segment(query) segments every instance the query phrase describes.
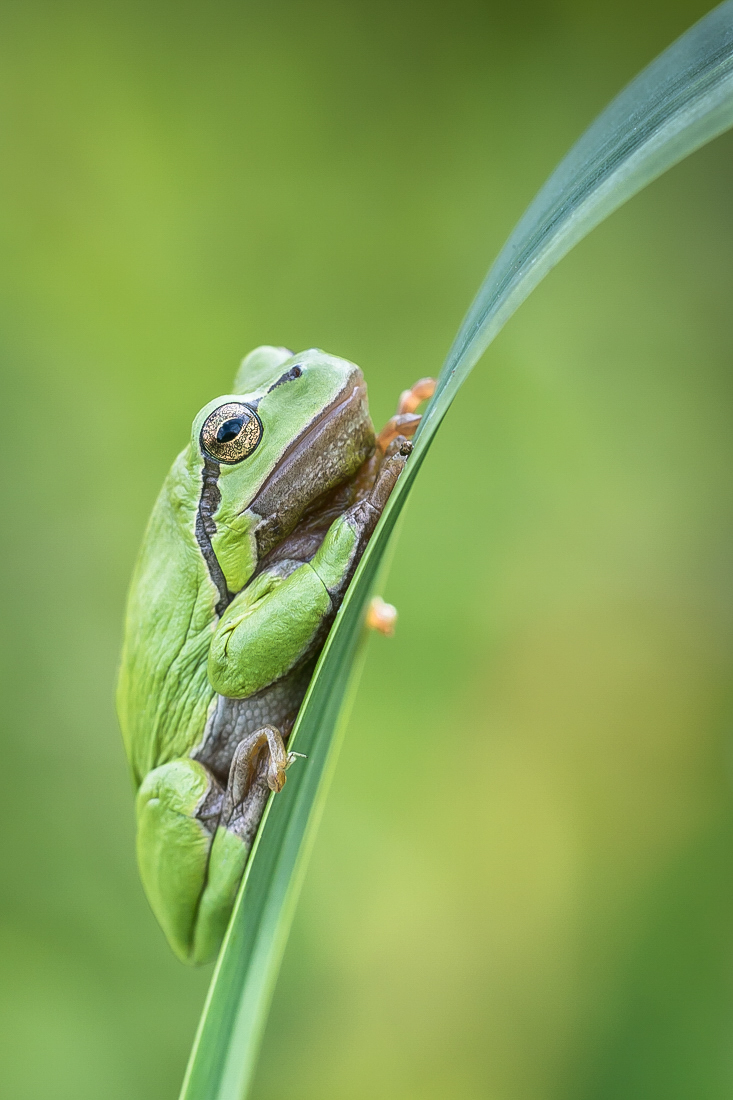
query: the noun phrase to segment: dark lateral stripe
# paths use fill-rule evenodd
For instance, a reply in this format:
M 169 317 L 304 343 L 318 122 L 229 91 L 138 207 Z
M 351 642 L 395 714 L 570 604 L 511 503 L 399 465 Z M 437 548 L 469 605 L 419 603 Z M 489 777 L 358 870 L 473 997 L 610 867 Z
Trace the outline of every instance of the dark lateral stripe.
M 219 600 L 216 607 L 217 614 L 221 615 L 231 601 L 233 595 L 229 590 L 222 570 L 212 546 L 212 538 L 216 531 L 214 516 L 221 500 L 221 496 L 218 484 L 220 464 L 205 454 L 202 475 L 202 488 L 196 518 L 195 533 L 198 544 L 207 566 L 211 578 L 219 594 Z

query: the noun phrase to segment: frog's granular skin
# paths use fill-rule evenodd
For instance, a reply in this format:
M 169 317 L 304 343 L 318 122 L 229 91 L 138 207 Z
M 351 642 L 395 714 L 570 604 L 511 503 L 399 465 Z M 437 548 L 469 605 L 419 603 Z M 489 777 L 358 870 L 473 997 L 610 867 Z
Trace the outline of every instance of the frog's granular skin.
M 266 726 L 273 726 L 286 739 L 292 727 L 305 694 L 315 666 L 316 654 L 308 662 L 260 692 L 245 699 L 234 699 L 219 695 L 209 717 L 201 746 L 192 753 L 192 757 L 210 769 L 222 784 L 226 785 L 233 756 L 238 745 L 244 737 Z

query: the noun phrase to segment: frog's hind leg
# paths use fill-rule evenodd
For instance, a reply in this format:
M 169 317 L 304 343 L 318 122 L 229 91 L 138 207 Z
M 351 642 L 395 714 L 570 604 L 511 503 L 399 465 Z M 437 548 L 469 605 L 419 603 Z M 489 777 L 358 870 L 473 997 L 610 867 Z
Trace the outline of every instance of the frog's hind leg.
M 184 961 L 196 962 L 194 943 L 199 906 L 206 879 L 214 828 L 218 822 L 225 792 L 210 771 L 201 764 L 188 758 L 173 760 L 155 769 L 145 777 L 137 796 L 137 850 L 141 878 L 152 909 L 176 954 Z
M 195 965 L 213 960 L 220 947 L 255 834 L 270 790 L 281 790 L 293 754 L 288 754 L 277 731 L 269 727 L 249 735 L 237 746 L 226 790 L 203 764 L 188 758 L 177 759 L 157 768 L 146 777 L 138 794 L 138 857 L 142 881 L 152 909 L 179 958 Z
M 223 937 L 250 850 L 270 792 L 279 792 L 285 784 L 285 772 L 298 754 L 288 753 L 279 732 L 274 727 L 266 726 L 250 734 L 239 743 L 233 757 L 219 821 L 211 848 L 206 885 L 200 901 L 194 939 L 194 953 L 203 960 L 214 957 Z

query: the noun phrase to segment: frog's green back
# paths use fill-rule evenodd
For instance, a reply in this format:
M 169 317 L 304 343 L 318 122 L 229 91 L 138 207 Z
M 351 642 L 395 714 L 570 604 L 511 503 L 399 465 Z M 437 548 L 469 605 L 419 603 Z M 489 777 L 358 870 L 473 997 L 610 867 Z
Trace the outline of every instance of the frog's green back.
M 207 711 L 214 694 L 207 680 L 206 658 L 215 621 L 214 609 L 218 596 L 194 536 L 201 474 L 193 468 L 196 460 L 188 448 L 175 461 L 153 509 L 135 569 L 128 599 L 121 672 L 118 689 L 118 712 L 127 751 L 137 784 L 155 767 L 187 752 L 202 735 Z

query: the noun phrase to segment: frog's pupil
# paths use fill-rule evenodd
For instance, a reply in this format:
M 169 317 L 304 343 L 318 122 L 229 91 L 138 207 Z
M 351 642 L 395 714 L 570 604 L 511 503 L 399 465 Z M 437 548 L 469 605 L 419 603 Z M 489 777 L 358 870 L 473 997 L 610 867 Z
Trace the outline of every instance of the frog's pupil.
M 239 434 L 242 428 L 244 421 L 243 417 L 237 417 L 225 421 L 218 429 L 216 438 L 219 443 L 227 443 L 233 441 Z

